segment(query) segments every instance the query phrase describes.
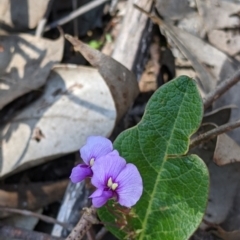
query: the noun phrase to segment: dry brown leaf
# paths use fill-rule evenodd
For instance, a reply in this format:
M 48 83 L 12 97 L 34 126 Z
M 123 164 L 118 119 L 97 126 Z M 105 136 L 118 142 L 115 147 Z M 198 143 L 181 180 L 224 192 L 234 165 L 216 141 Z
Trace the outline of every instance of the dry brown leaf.
M 214 157 L 213 158 L 215 163 L 220 166 L 236 162 L 240 162 L 240 146 L 231 138 L 227 135 L 226 134 L 222 134 L 218 136 L 216 146 L 214 153 Z
M 112 58 L 103 54 L 97 50 L 93 49 L 86 44 L 72 37 L 73 36 L 66 35 L 65 37 L 72 43 L 76 51 L 79 51 L 89 62 L 93 67 L 96 67 L 104 79 L 110 90 L 114 99 L 115 104 L 117 112 L 117 120 L 120 120 L 126 112 L 126 110 L 130 108 L 134 100 L 137 96 L 139 92 L 138 84 L 134 74 L 121 64 Z
M 227 53 L 228 55 L 233 56 L 233 57 L 239 53 L 240 53 L 240 36 L 238 31 L 232 32 L 234 31 L 228 30 L 229 31 L 219 30 L 213 30 L 208 33 L 208 39 L 210 43 L 220 50 Z
M 109 136 L 114 128 L 117 116 L 113 98 L 107 85 L 102 77 L 97 70 L 89 67 L 81 67 L 73 65 L 60 65 L 53 69 L 48 79 L 43 95 L 36 101 L 27 107 L 18 114 L 9 123 L 4 126 L 0 132 L 1 141 L 0 154 L 0 159 L 1 167 L 0 176 L 11 173 L 12 171 L 19 170 L 42 163 L 57 156 L 76 151 L 85 143 L 87 137 L 91 135 L 96 135 Z M 121 91 L 117 86 L 118 82 L 114 81 L 111 86 L 117 90 Z M 121 108 L 127 110 L 127 104 Z M 125 84 L 125 88 L 130 88 L 131 86 Z M 117 95 L 122 97 L 121 92 Z
M 177 27 L 186 31 L 196 36 L 201 37 L 205 34 L 203 27 L 203 24 L 201 19 L 198 13 L 196 12 L 192 12 L 186 16 L 177 23 Z
M 189 61 L 191 61 L 193 67 L 197 72 L 199 77 L 202 84 L 202 88 L 206 91 L 204 92 L 207 93 L 214 89 L 219 81 L 224 80 L 230 75 L 234 73 L 237 68 L 237 65 L 223 53 L 217 49 L 213 47 L 199 38 L 183 30 L 177 28 L 169 24 L 166 24 L 166 30 L 169 36 Z
M 31 29 L 36 27 L 39 21 L 43 16 L 46 11 L 49 1 L 49 0 L 34 1 L 30 0 L 19 0 L 15 1 L 7 0 L 0 0 L 0 22 L 1 30 L 11 31 L 14 30 L 15 32 L 25 30 L 30 28 Z
M 157 0 L 156 3 L 156 7 L 161 16 L 165 18 L 169 18 L 173 20 L 177 20 L 181 19 L 190 13 L 194 11 L 193 10 L 190 6 L 189 4 L 189 0 Z
M 36 210 L 49 204 L 59 200 L 63 197 L 65 191 L 69 181 L 68 179 L 52 183 L 53 182 L 47 183 L 39 183 L 21 184 L 12 186 L 10 185 L 4 186 L 0 191 L 0 206 L 5 206 L 5 207 L 25 209 L 32 210 Z M 1 212 L 0 217 L 4 217 L 10 214 L 7 213 Z
M 240 20 L 237 14 L 240 10 L 240 4 L 219 0 L 211 1 L 213 0 L 197 0 L 197 6 L 204 25 L 207 32 L 214 29 L 234 28 L 238 28 L 240 23 Z
M 62 60 L 64 41 L 63 35 L 56 41 L 40 38 L 25 34 L 19 34 L 21 35 L 0 36 L 0 44 L 1 48 L 0 55 L 0 109 L 7 104 L 16 98 L 30 91 L 38 88 L 44 84 L 48 76 L 53 65 Z

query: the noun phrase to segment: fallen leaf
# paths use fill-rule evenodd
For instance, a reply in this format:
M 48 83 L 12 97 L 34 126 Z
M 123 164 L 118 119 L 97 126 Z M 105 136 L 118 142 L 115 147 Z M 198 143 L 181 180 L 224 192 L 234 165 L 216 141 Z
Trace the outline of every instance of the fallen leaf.
M 107 85 L 96 69 L 71 65 L 60 65 L 53 69 L 48 79 L 45 90 L 42 97 L 27 107 L 2 128 L 1 137 L 0 159 L 1 167 L 0 177 L 8 174 L 15 170 L 21 170 L 44 162 L 57 156 L 77 151 L 85 142 L 87 137 L 91 135 L 96 135 L 109 136 L 114 128 L 117 116 L 113 98 Z M 112 82 L 112 87 L 119 91 L 118 95 L 113 97 L 119 97 L 119 101 L 126 101 L 121 99 L 125 96 L 117 86 L 119 81 Z M 130 88 L 129 81 L 125 81 L 124 89 Z M 127 111 L 127 104 L 120 109 Z
M 169 39 L 167 40 L 171 39 L 173 44 L 174 44 L 179 48 L 182 53 L 192 64 L 202 82 L 201 86 L 199 87 L 203 88 L 203 92 L 207 93 L 213 89 L 216 85 L 216 81 L 215 83 L 213 77 L 207 69 L 201 62 L 202 59 L 199 59 L 199 54 L 201 54 L 202 49 L 196 48 L 199 44 L 205 45 L 204 44 L 201 39 L 198 38 L 172 25 L 171 23 L 165 22 L 161 19 L 157 17 L 150 14 L 144 10 L 136 6 L 138 9 L 148 15 L 154 23 L 158 24 L 160 28 L 166 36 Z
M 231 138 L 226 134 L 222 134 L 220 135 L 219 135 L 217 140 L 216 147 L 214 153 L 213 159 L 216 164 L 220 166 L 236 162 L 240 162 L 240 146 Z
M 201 19 L 198 13 L 196 12 L 192 12 L 186 16 L 178 22 L 177 27 L 186 31 L 198 37 L 200 37 L 204 36 L 205 33 L 203 28 L 203 24 Z
M 59 200 L 63 197 L 65 191 L 69 180 L 62 180 L 57 182 L 37 183 L 24 184 L 12 185 L 5 185 L 0 187 L 0 206 L 4 206 L 6 207 L 23 209 L 32 210 L 37 210 L 49 204 Z M 0 217 L 5 217 L 12 214 L 5 212 L 1 212 Z
M 183 18 L 184 17 L 188 14 L 192 12 L 193 12 L 193 10 L 190 6 L 189 4 L 189 0 L 157 0 L 156 3 L 156 7 L 158 10 L 158 11 L 162 17 L 174 20 L 178 20 Z
M 231 30 L 226 31 L 222 30 L 213 30 L 208 33 L 208 39 L 210 43 L 220 50 L 228 54 L 229 55 L 234 57 L 235 56 L 240 52 L 240 36 L 238 30 L 235 31 Z
M 219 81 L 225 80 L 228 76 L 234 73 L 238 66 L 229 58 L 223 53 L 209 44 L 205 42 L 201 39 L 185 31 L 175 27 L 172 25 L 165 23 L 164 28 L 168 32 L 167 36 L 171 38 L 176 45 L 191 63 L 193 67 L 197 72 L 201 82 L 201 87 L 203 88 L 205 93 L 207 93 L 214 89 Z
M 21 35 L 0 36 L 0 44 L 3 49 L 0 53 L 0 109 L 7 104 L 16 98 L 26 93 L 38 88 L 44 84 L 54 64 L 58 62 L 62 59 L 64 42 L 63 36 L 54 41 L 25 34 L 19 34 Z
M 121 64 L 112 58 L 103 54 L 96 50 L 91 48 L 86 44 L 69 35 L 64 35 L 73 45 L 76 51 L 79 51 L 89 62 L 92 66 L 97 68 L 104 79 L 110 90 L 114 99 L 115 104 L 117 112 L 117 121 L 121 119 L 126 112 L 126 109 L 129 109 L 133 103 L 134 100 L 137 96 L 139 92 L 138 84 L 134 74 Z
M 198 11 L 200 15 L 205 26 L 206 31 L 208 32 L 211 30 L 215 29 L 234 28 L 238 28 L 240 23 L 239 17 L 236 15 L 239 13 L 240 9 L 240 4 L 219 0 L 214 1 L 210 0 L 197 0 L 197 5 Z
M 1 31 L 4 30 L 8 32 L 11 31 L 19 32 L 23 30 L 35 28 L 40 20 L 44 15 L 46 11 L 49 1 L 49 0 L 34 1 L 28 0 L 20 0 L 16 1 L 8 0 L 0 0 L 0 21 Z

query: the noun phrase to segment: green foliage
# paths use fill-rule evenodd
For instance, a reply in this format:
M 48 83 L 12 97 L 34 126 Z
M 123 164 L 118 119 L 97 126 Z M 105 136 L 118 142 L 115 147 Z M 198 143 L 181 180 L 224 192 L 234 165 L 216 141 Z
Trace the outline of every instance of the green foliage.
M 114 146 L 127 161 L 135 164 L 138 168 L 143 179 L 144 192 L 138 203 L 130 210 L 124 209 L 112 202 L 98 211 L 101 220 L 106 223 L 106 227 L 115 235 L 120 239 L 124 239 L 185 240 L 189 238 L 201 222 L 205 209 L 208 195 L 209 179 L 207 168 L 201 159 L 195 155 L 186 155 L 189 147 L 190 137 L 198 128 L 202 120 L 203 108 L 202 100 L 197 89 L 195 82 L 190 78 L 186 76 L 182 76 L 169 82 L 156 91 L 147 104 L 146 110 L 142 120 L 138 125 L 121 133 L 114 143 Z
M 103 43 L 100 41 L 95 40 L 91 40 L 88 44 L 91 48 L 96 49 L 100 49 Z

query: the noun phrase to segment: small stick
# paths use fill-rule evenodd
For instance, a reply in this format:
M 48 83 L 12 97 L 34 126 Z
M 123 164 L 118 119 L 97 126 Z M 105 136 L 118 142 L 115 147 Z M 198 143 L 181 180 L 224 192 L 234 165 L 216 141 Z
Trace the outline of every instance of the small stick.
M 50 0 L 48 4 L 47 9 L 43 17 L 39 22 L 37 27 L 35 35 L 38 37 L 41 37 L 43 35 L 45 24 L 46 26 L 48 16 L 49 16 L 53 2 L 54 2 L 54 0 Z
M 233 76 L 226 80 L 225 80 L 218 85 L 215 90 L 206 95 L 205 99 L 203 100 L 204 104 L 204 109 L 206 109 L 216 100 L 228 90 L 239 81 L 240 81 L 240 70 L 238 70 Z
M 94 1 L 93 1 L 80 7 L 76 10 L 72 12 L 68 15 L 58 20 L 51 23 L 45 27 L 44 31 L 48 31 L 60 25 L 62 25 L 78 17 L 100 5 L 110 0 L 96 0 Z
M 45 233 L 38 232 L 24 229 L 16 227 L 0 224 L 0 236 L 5 238 L 4 239 L 12 238 L 14 239 L 31 240 L 63 240 L 63 238 L 54 237 Z
M 200 143 L 208 141 L 221 134 L 232 130 L 236 128 L 240 127 L 240 120 L 238 120 L 238 121 L 230 123 L 228 123 L 216 128 L 202 134 L 192 140 L 190 144 L 190 148 L 192 148 L 200 144 Z
M 86 232 L 86 236 L 88 240 L 95 240 L 95 234 L 92 228 L 90 228 L 89 231 Z
M 73 27 L 74 37 L 76 37 L 77 38 L 79 34 L 78 33 L 78 19 L 75 18 L 73 21 Z M 77 0 L 72 0 L 72 7 L 74 11 L 77 9 Z
M 34 217 L 39 219 L 48 223 L 57 224 L 63 227 L 64 228 L 69 229 L 72 227 L 69 224 L 61 222 L 51 217 L 47 216 L 37 213 L 28 210 L 16 209 L 17 208 L 4 207 L 0 206 L 0 211 L 4 211 L 6 212 L 20 214 L 26 216 Z
M 91 228 L 92 224 L 96 224 L 99 223 L 96 213 L 96 208 L 92 207 L 83 209 L 85 210 L 81 218 L 77 224 L 66 239 L 67 240 L 79 240 L 83 238 L 87 231 Z

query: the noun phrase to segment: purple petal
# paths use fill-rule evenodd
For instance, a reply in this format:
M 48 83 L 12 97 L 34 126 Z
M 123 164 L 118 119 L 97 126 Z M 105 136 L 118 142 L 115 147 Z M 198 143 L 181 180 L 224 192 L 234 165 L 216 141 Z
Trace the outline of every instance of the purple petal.
M 112 198 L 113 194 L 113 192 L 111 191 L 105 191 L 102 189 L 98 189 L 89 197 L 92 198 L 92 203 L 94 207 L 98 208 L 103 206 L 108 200 L 108 199 Z M 103 194 L 99 195 L 101 191 L 101 193 Z
M 138 170 L 135 165 L 131 164 L 127 164 L 126 166 L 121 172 L 115 180 L 118 184 L 116 191 L 118 195 L 118 202 L 123 206 L 130 207 L 136 204 L 136 203 L 140 198 L 142 194 L 143 190 L 143 186 L 142 179 Z
M 93 198 L 101 196 L 103 193 L 104 189 L 96 189 L 89 197 L 89 198 Z
M 113 146 L 111 141 L 108 139 L 104 137 L 100 136 L 91 136 L 87 138 L 87 143 L 80 149 L 80 153 L 81 157 L 85 163 L 89 165 L 90 163 L 91 158 L 94 158 L 95 160 L 109 153 L 113 150 Z
M 83 180 L 88 177 L 91 177 L 93 173 L 92 172 L 91 168 L 88 165 L 84 164 L 80 164 L 78 165 L 72 169 L 72 174 L 71 172 L 70 178 L 73 183 L 77 183 L 82 181 Z
M 116 151 L 114 151 L 103 157 L 99 158 L 99 160 L 95 162 L 93 166 L 92 165 L 93 176 L 91 180 L 92 184 L 96 187 L 99 188 L 103 188 L 107 187 L 107 182 L 110 177 L 111 177 L 113 181 L 115 180 L 118 175 L 126 165 L 126 160 L 121 157 L 114 152 Z

